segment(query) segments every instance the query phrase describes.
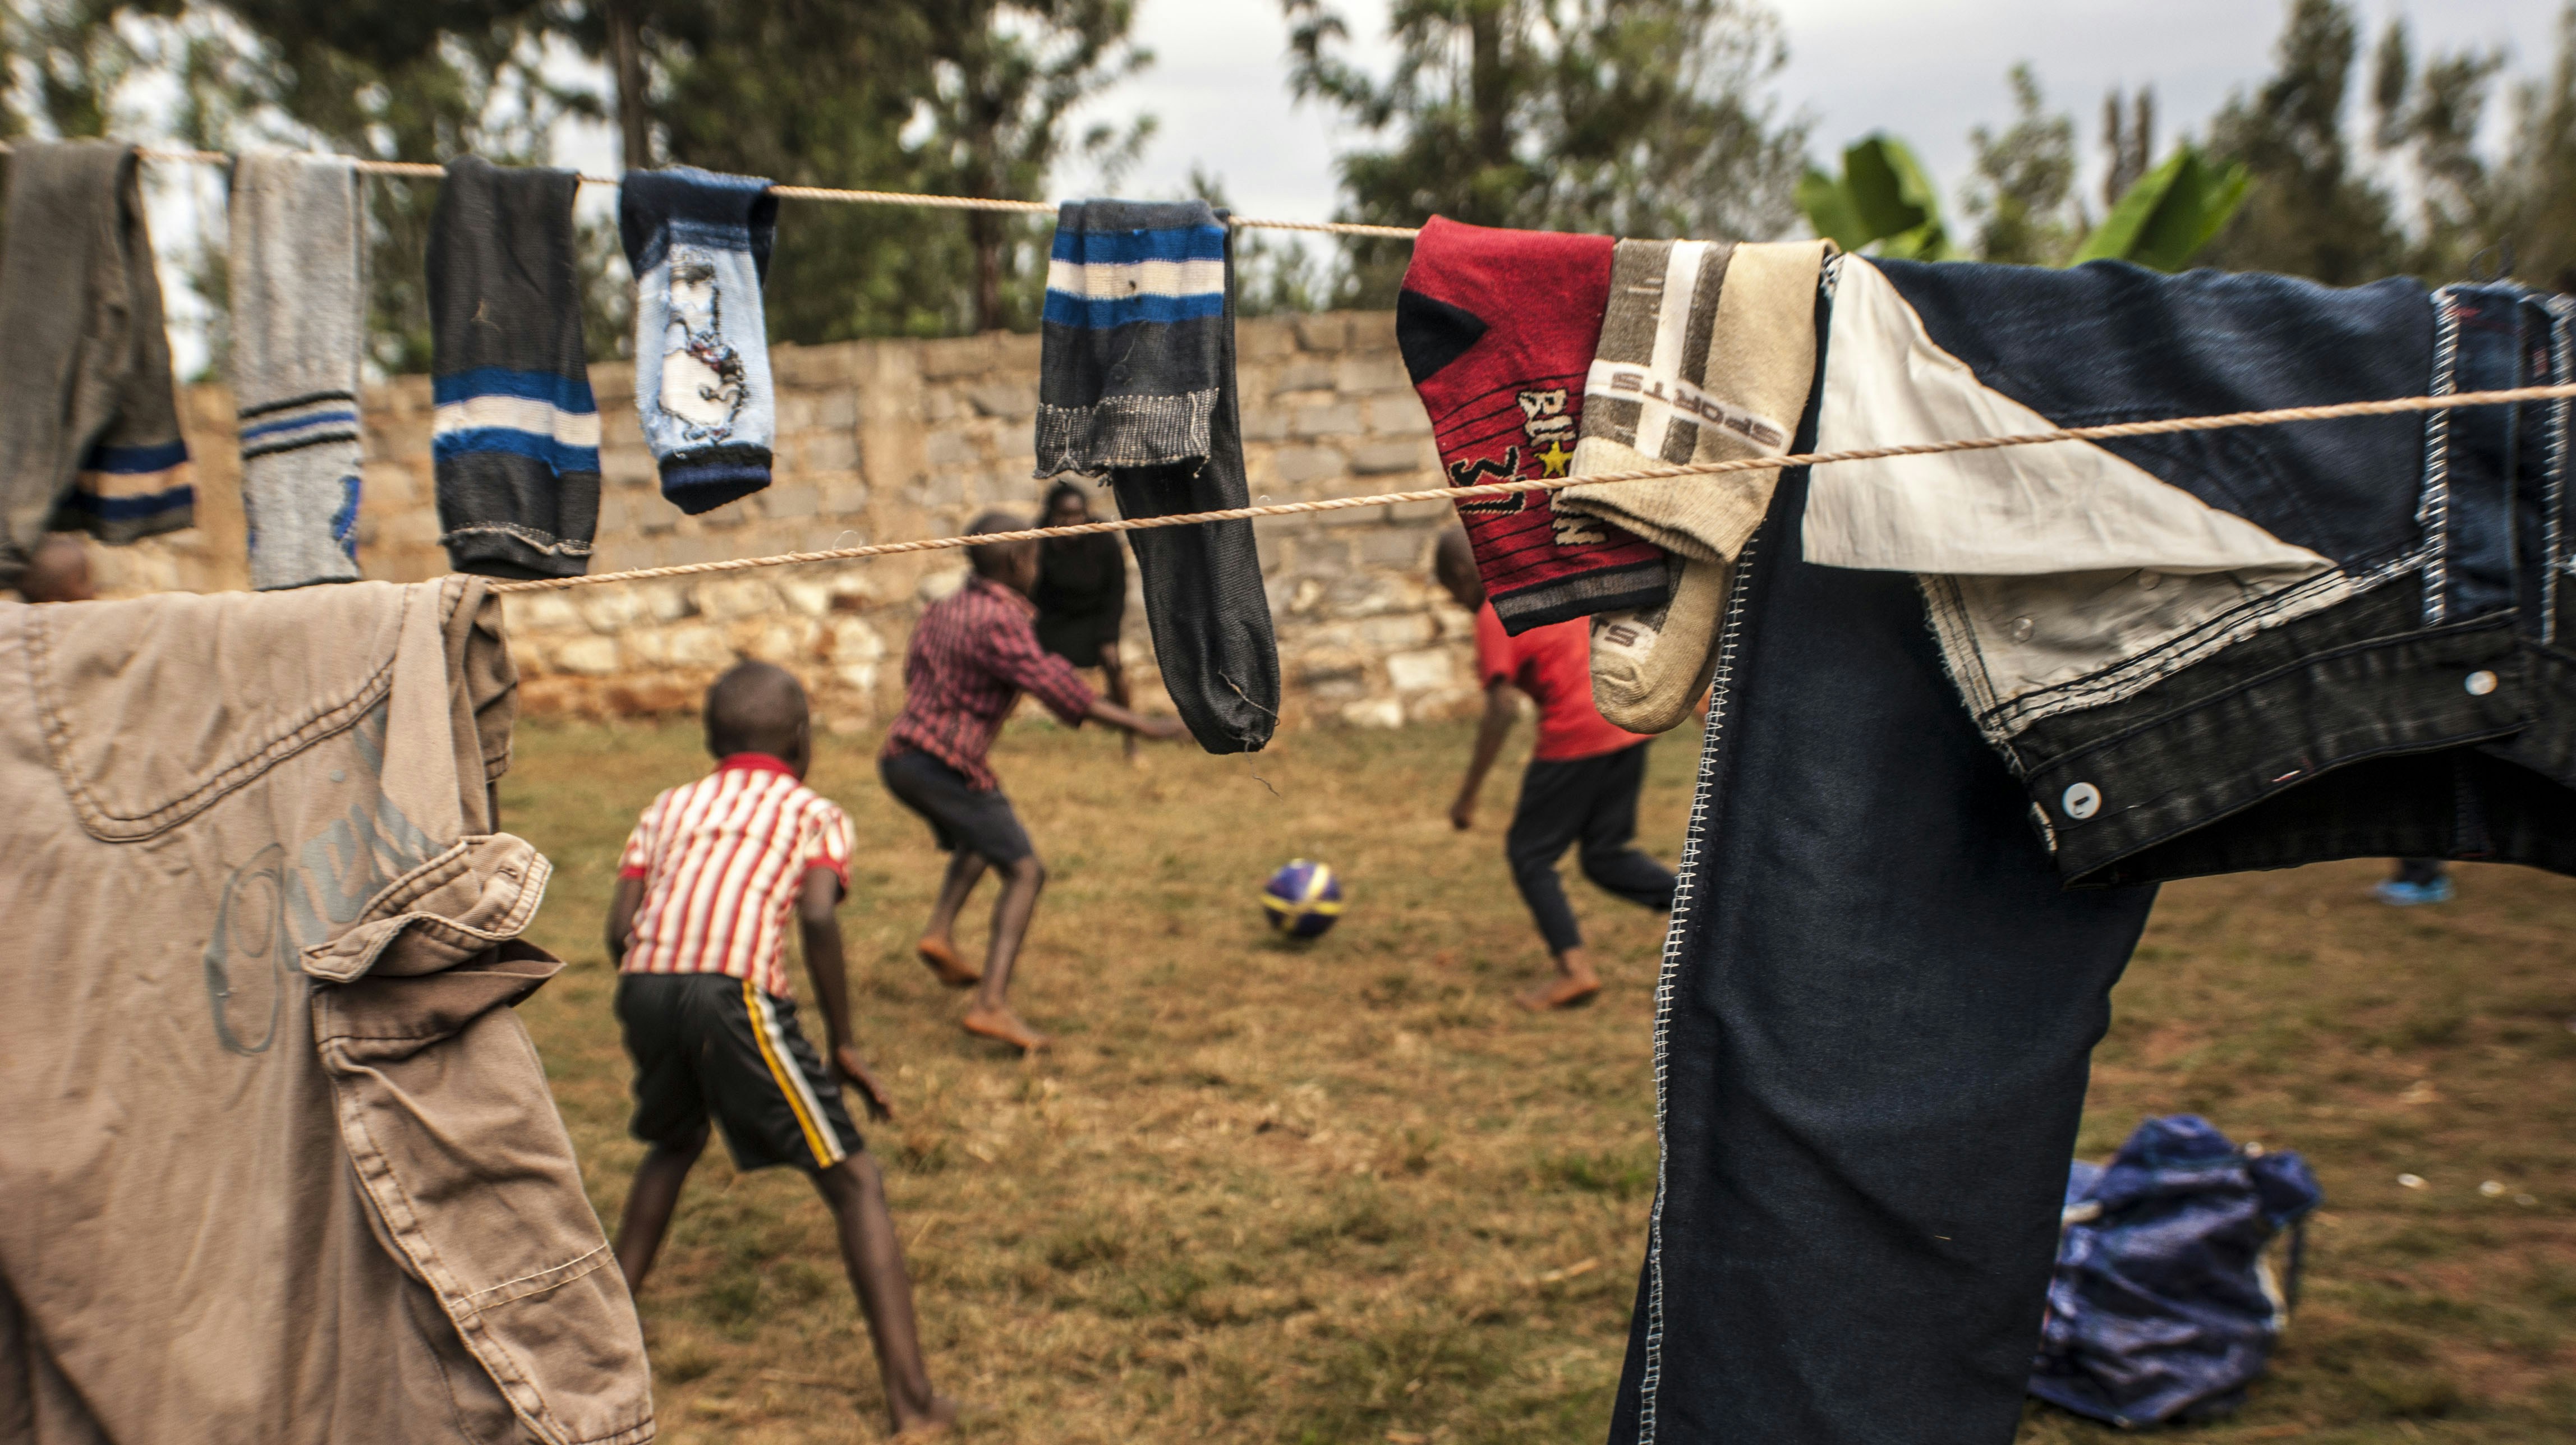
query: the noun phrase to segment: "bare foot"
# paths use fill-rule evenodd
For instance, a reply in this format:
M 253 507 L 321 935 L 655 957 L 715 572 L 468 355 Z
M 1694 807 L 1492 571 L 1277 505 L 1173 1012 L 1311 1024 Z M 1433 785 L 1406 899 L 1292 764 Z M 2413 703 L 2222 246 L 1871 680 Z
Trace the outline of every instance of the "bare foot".
M 1520 995 L 1518 1001 L 1521 1007 L 1536 1012 L 1576 1007 L 1590 1003 L 1600 991 L 1601 985 L 1596 975 L 1586 969 L 1580 972 L 1561 975 Z
M 1021 1021 L 1007 1008 L 989 1008 L 979 1004 L 968 1011 L 962 1018 L 962 1026 L 969 1033 L 1012 1045 L 1028 1054 L 1046 1048 L 1048 1038 Z
M 924 938 L 917 945 L 916 952 L 921 961 L 932 970 L 940 982 L 947 987 L 960 989 L 972 987 L 981 982 L 981 976 L 966 963 L 947 939 Z
M 960 1412 L 960 1405 L 955 1399 L 935 1395 L 928 1409 L 908 1419 L 895 1420 L 892 1435 L 898 1437 L 912 1436 L 919 1437 L 945 1433 L 956 1421 Z

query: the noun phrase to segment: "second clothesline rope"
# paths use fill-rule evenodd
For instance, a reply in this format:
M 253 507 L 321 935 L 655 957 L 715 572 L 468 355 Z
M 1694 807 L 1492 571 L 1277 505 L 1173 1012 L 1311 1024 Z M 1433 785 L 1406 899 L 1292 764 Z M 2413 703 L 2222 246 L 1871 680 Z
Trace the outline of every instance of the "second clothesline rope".
M 644 568 L 575 577 L 507 581 L 491 584 L 496 593 L 547 591 L 1018 542 L 1435 501 L 1473 500 L 1588 486 L 2019 447 L 2450 410 L 2466 407 L 2576 401 L 2576 383 L 2433 395 L 2053 429 L 2040 432 L 1633 469 L 1578 477 L 1546 478 L 1263 505 L 1148 518 L 1122 519 Z

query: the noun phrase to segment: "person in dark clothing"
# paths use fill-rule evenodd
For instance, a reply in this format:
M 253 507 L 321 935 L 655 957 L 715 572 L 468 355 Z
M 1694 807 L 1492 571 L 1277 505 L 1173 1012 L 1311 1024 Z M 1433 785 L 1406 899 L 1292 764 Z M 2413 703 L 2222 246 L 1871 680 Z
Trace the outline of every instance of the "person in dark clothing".
M 2397 860 L 2395 875 L 2374 886 L 2373 893 L 2379 900 L 2392 906 L 2410 906 L 2448 902 L 2454 897 L 2455 889 L 2446 860 L 2434 858 L 2405 858 Z
M 1600 983 L 1558 876 L 1557 863 L 1568 847 L 1578 844 L 1581 870 L 1597 887 L 1641 906 L 1669 913 L 1675 890 L 1675 874 L 1633 844 L 1648 739 L 1607 723 L 1592 699 L 1587 620 L 1579 618 L 1508 635 L 1487 599 L 1463 529 L 1444 535 L 1435 558 L 1438 580 L 1462 606 L 1477 614 L 1478 671 L 1488 703 L 1466 774 L 1450 813 L 1454 828 L 1471 828 L 1481 788 L 1518 713 L 1515 692 L 1529 695 L 1540 710 L 1539 738 L 1528 765 L 1504 849 L 1516 882 L 1554 959 L 1558 976 L 1524 993 L 1519 1002 L 1534 1011 L 1580 1005 L 1599 993 Z
M 1046 539 L 1040 545 L 1040 576 L 1029 596 L 1038 608 L 1035 627 L 1040 646 L 1080 669 L 1100 668 L 1104 674 L 1104 695 L 1121 708 L 1131 703 L 1119 647 L 1127 587 L 1126 547 L 1115 533 Z M 1070 526 L 1092 521 L 1086 488 L 1066 480 L 1049 489 L 1041 521 L 1044 526 Z M 1133 732 L 1125 734 L 1125 752 L 1133 760 L 1139 741 Z

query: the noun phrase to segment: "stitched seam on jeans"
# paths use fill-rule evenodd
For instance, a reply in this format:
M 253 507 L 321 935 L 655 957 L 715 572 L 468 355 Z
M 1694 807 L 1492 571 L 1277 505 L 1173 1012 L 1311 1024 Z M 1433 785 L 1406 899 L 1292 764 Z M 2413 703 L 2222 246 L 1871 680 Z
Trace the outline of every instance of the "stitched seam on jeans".
M 2428 415 L 2422 497 L 2417 515 L 2430 551 L 2426 567 L 2425 617 L 2428 624 L 2440 624 L 2446 615 L 2448 519 L 2447 484 L 2449 464 L 2450 412 L 2438 409 Z M 2442 397 L 2455 392 L 2460 322 L 2454 289 L 2446 287 L 2434 294 L 2436 333 L 2434 368 L 2427 394 Z
M 2164 728 L 2177 719 L 2229 701 L 2253 690 L 2339 659 L 2434 641 L 2496 632 L 2511 640 L 2510 614 L 2500 617 L 2491 615 L 2469 622 L 2368 639 L 2303 654 L 2209 695 L 2178 706 L 2052 758 L 2033 771 L 2035 775 L 2056 771 L 2142 734 Z
M 1670 1150 L 1663 1136 L 1668 1112 L 1671 1010 L 1676 991 L 1683 931 L 1692 913 L 1704 834 L 1720 749 L 1732 708 L 1737 654 L 1741 646 L 1743 610 L 1763 537 L 1757 532 L 1738 554 L 1719 634 L 1701 760 L 1686 828 L 1656 990 L 1653 1059 L 1656 1116 L 1659 1142 L 1656 1189 L 1650 1224 L 1647 1263 L 1648 1321 L 1640 1383 L 1637 1445 L 1653 1445 L 1656 1435 L 1656 1398 L 1662 1366 L 1663 1305 L 1662 1230 Z
M 2571 402 L 2562 399 L 2553 406 L 2544 498 L 2545 560 L 2542 572 L 2542 642 L 2555 642 L 2556 600 L 2563 542 L 2563 491 L 2568 458 Z M 2568 381 L 2572 359 L 2576 359 L 2576 333 L 2570 326 L 2576 319 L 2576 301 L 2566 296 L 2551 296 L 2546 305 L 2552 317 L 2552 381 L 2562 383 Z
M 2004 746 L 2040 720 L 2123 701 L 2264 631 L 2353 600 L 2426 564 L 2426 550 L 2419 549 L 2356 575 L 2330 569 L 2224 613 L 2159 646 L 2088 677 L 2029 693 L 1978 719 L 1981 729 Z

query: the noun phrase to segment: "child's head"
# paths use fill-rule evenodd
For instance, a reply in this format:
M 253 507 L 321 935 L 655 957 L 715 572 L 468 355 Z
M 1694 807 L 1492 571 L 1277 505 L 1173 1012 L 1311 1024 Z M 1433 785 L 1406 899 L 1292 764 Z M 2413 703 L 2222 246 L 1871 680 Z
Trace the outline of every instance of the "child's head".
M 1434 570 L 1437 579 L 1460 606 L 1472 612 L 1480 609 L 1487 595 L 1476 565 L 1468 535 L 1462 528 L 1452 528 L 1442 534 L 1435 549 Z
M 1003 584 L 1026 595 L 1035 587 L 1039 571 L 1039 544 L 1033 538 L 1014 542 L 976 545 L 967 549 L 971 566 L 978 575 Z M 1028 524 L 1022 519 L 1007 512 L 993 511 L 978 517 L 968 529 L 967 535 L 983 535 L 1024 530 Z
M 811 743 L 810 720 L 806 693 L 797 679 L 783 668 L 759 661 L 743 661 L 724 673 L 709 687 L 703 710 L 709 752 L 719 759 L 747 753 L 764 754 L 781 760 L 801 779 L 810 765 Z
M 37 546 L 17 585 L 23 599 L 29 603 L 93 600 L 95 596 L 85 550 L 77 535 L 53 532 Z

